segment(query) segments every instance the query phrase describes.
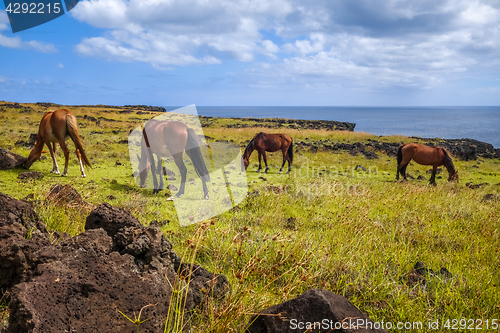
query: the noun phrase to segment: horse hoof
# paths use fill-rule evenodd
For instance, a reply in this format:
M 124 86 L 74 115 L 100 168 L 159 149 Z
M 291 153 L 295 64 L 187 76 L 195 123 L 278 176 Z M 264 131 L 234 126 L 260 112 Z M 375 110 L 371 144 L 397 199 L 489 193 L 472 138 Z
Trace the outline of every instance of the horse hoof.
M 181 195 L 185 194 L 183 193 L 178 193 L 174 196 L 179 197 L 181 197 Z
M 205 200 L 209 200 L 209 196 L 207 193 L 204 197 Z
M 59 171 L 53 171 L 52 169 L 51 173 L 57 174 L 61 174 L 60 173 Z
M 60 175 L 63 177 L 66 177 L 67 175 L 68 174 L 64 173 Z
M 86 177 L 86 174 L 82 174 L 81 177 L 84 178 Z

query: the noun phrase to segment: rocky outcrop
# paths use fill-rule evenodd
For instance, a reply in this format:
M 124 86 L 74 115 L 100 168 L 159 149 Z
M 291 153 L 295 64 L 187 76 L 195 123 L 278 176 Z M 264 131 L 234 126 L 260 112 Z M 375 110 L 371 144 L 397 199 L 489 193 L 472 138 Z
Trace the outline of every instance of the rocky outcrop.
M 87 218 L 86 231 L 79 235 L 62 241 L 55 245 L 51 243 L 43 224 L 28 203 L 0 195 L 0 289 L 10 291 L 9 321 L 6 333 L 40 332 L 132 332 L 136 327 L 118 311 L 132 318 L 146 305 L 153 304 L 142 311 L 141 320 L 149 319 L 140 325 L 141 332 L 163 332 L 172 295 L 180 295 L 178 285 L 186 285 L 189 281 L 189 287 L 186 291 L 184 311 L 190 311 L 210 296 L 222 296 L 228 290 L 229 284 L 226 278 L 209 272 L 201 266 L 183 263 L 158 227 L 144 227 L 126 210 L 113 207 L 106 203 L 99 205 Z
M 16 284 L 29 280 L 35 272 L 35 268 L 40 262 L 40 257 L 37 252 L 44 247 L 50 245 L 48 233 L 44 224 L 33 209 L 32 204 L 22 200 L 16 200 L 4 194 L 0 193 L 0 298 Z
M 451 152 L 453 156 L 457 157 L 462 160 L 466 161 L 471 160 L 475 160 L 479 157 L 486 158 L 500 158 L 500 149 L 495 149 L 491 144 L 472 139 L 421 139 L 426 141 L 428 145 L 434 146 L 438 145 L 446 149 Z
M 17 178 L 23 181 L 34 180 L 39 180 L 43 178 L 44 176 L 45 175 L 41 172 L 37 171 L 33 171 L 29 172 L 23 172 L 19 173 Z
M 330 130 L 353 131 L 355 127 L 354 123 L 334 121 L 324 120 L 306 120 L 294 119 L 272 118 L 231 118 L 232 123 L 224 126 L 228 128 L 242 128 L 261 127 L 272 128 L 295 129 L 307 129 Z M 213 124 L 216 124 L 219 118 L 215 117 L 208 117 L 200 116 L 200 121 L 203 127 L 209 127 Z
M 326 290 L 318 289 L 312 289 L 293 299 L 266 309 L 250 319 L 246 332 L 253 333 L 266 333 L 271 332 L 275 333 L 298 332 L 387 332 L 381 328 L 381 324 L 372 322 L 367 315 L 362 312 L 351 303 L 346 298 Z
M 31 112 L 29 111 L 34 111 L 32 107 L 20 105 L 19 103 L 6 103 L 4 104 L 0 104 L 0 108 L 1 110 L 14 109 L 21 109 L 20 112 L 20 113 Z
M 47 196 L 47 200 L 57 205 L 65 206 L 75 208 L 95 208 L 93 205 L 86 203 L 76 189 L 69 185 L 56 184 L 51 187 Z
M 27 159 L 27 158 L 24 157 L 20 155 L 14 153 L 6 149 L 2 148 L 0 148 L 0 170 L 7 170 L 12 169 L 25 163 Z
M 389 142 L 379 141 L 371 139 L 367 139 L 368 142 L 364 144 L 359 142 L 349 143 L 326 140 L 315 141 L 309 140 L 303 141 L 298 139 L 295 143 L 298 149 L 305 148 L 312 151 L 320 150 L 337 152 L 342 151 L 346 151 L 353 155 L 361 154 L 369 159 L 377 157 L 376 153 L 366 149 L 368 148 L 375 151 L 384 153 L 391 157 L 396 157 L 399 146 L 404 142 Z M 471 139 L 431 139 L 413 138 L 423 142 L 429 146 L 440 146 L 448 150 L 454 158 L 466 161 L 470 160 L 474 160 L 478 158 L 500 158 L 500 149 L 496 149 L 490 144 Z

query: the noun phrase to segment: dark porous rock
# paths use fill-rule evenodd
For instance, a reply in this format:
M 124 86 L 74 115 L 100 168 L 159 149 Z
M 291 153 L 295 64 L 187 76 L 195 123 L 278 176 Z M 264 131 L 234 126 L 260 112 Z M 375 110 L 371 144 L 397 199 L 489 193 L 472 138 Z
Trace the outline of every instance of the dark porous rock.
M 178 187 L 172 184 L 170 184 L 169 186 L 168 184 L 168 189 L 171 191 L 178 191 Z
M 38 180 L 43 178 L 44 176 L 45 175 L 41 172 L 37 171 L 34 171 L 30 172 L 23 172 L 19 173 L 17 178 L 24 181 L 29 180 Z
M 39 136 L 35 133 L 36 134 L 30 134 L 28 141 L 20 140 L 15 142 L 15 145 L 18 146 L 23 146 L 29 148 L 33 148 L 37 140 L 37 136 Z
M 497 194 L 493 194 L 489 193 L 489 194 L 484 195 L 481 201 L 483 202 L 492 201 L 498 201 L 500 198 L 500 196 Z
M 437 279 L 441 281 L 446 281 L 452 278 L 453 274 L 443 267 L 438 271 L 433 271 L 432 269 L 425 267 L 424 263 L 418 262 L 414 265 L 414 269 L 407 274 L 400 277 L 400 282 L 404 283 L 411 288 L 419 287 L 421 289 L 425 291 L 431 281 Z
M 226 277 L 209 272 L 199 265 L 186 263 L 172 250 L 172 246 L 157 226 L 143 227 L 128 211 L 103 203 L 89 215 L 85 232 L 72 238 L 62 240 L 56 245 L 47 242 L 34 249 L 31 271 L 37 273 L 18 281 L 10 290 L 9 323 L 6 333 L 96 332 L 135 332 L 135 325 L 123 316 L 120 312 L 132 318 L 143 309 L 140 320 L 146 320 L 140 326 L 141 332 L 163 332 L 172 297 L 176 298 L 173 287 L 187 291 L 183 298 L 185 311 L 189 312 L 202 303 L 207 297 L 222 296 L 229 290 L 229 283 Z M 177 287 L 189 282 L 189 288 Z
M 0 192 L 0 298 L 16 284 L 27 280 L 35 273 L 34 268 L 40 260 L 38 251 L 45 246 L 50 246 L 49 235 L 44 224 L 37 214 L 33 209 L 32 204 L 25 201 L 12 198 Z
M 490 184 L 488 183 L 472 184 L 472 182 L 468 182 L 467 184 L 466 182 L 466 187 L 470 188 L 471 189 L 477 189 L 481 187 L 487 186 Z
M 141 225 L 139 221 L 128 211 L 124 209 L 114 207 L 107 203 L 102 203 L 94 210 L 90 214 L 87 218 L 85 228 L 86 230 L 102 228 L 107 232 L 110 237 L 113 237 L 122 227 L 140 227 Z
M 443 168 L 437 168 L 436 170 L 436 174 L 441 174 L 443 170 L 441 169 Z M 428 174 L 432 174 L 433 170 L 434 169 L 430 169 L 425 172 Z
M 355 170 L 356 171 L 361 171 L 366 172 L 367 170 L 364 166 L 360 165 L 356 165 Z
M 427 180 L 424 176 L 420 175 L 417 177 L 417 180 Z
M 81 207 L 87 205 L 81 196 L 76 189 L 69 185 L 56 184 L 52 186 L 47 196 L 47 200 L 51 201 L 58 205 L 64 205 L 72 207 Z
M 418 138 L 427 142 L 426 144 L 430 146 L 440 146 L 451 152 L 453 156 L 457 157 L 458 159 L 466 161 L 479 159 L 479 157 L 486 158 L 500 158 L 500 149 L 495 149 L 491 144 L 472 139 L 437 139 L 423 138 L 425 139 Z
M 2 148 L 0 148 L 0 170 L 7 170 L 12 169 L 18 166 L 23 165 L 26 161 L 28 159 L 20 155 L 14 153 L 6 149 Z
M 344 297 L 323 289 L 312 289 L 293 299 L 266 309 L 250 319 L 247 331 L 251 333 L 266 333 L 271 332 L 275 333 L 296 332 L 374 332 L 387 332 L 380 328 L 380 323 L 373 323 L 366 314 L 361 311 L 351 303 Z

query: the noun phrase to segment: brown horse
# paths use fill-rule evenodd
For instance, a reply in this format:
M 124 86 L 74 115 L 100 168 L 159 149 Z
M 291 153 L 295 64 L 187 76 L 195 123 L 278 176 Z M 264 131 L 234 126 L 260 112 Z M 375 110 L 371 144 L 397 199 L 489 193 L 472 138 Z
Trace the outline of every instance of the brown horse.
M 162 161 L 162 157 L 167 157 L 171 155 L 181 174 L 181 182 L 180 189 L 176 194 L 177 198 L 184 194 L 187 170 L 182 157 L 184 150 L 192 162 L 197 175 L 201 178 L 205 199 L 209 198 L 206 182 L 210 180 L 210 176 L 206 166 L 202 155 L 198 138 L 193 129 L 189 128 L 186 124 L 178 121 L 163 121 L 151 119 L 144 126 L 141 144 L 141 156 L 139 161 L 140 183 L 140 187 L 145 187 L 148 171 L 148 165 L 151 165 L 154 187 L 153 193 L 157 193 L 164 188 Z M 158 156 L 157 168 L 155 168 L 155 161 L 153 153 Z M 160 174 L 160 183 L 158 186 L 156 174 Z
M 432 147 L 415 143 L 408 143 L 400 146 L 397 153 L 397 164 L 398 162 L 396 180 L 399 180 L 400 172 L 406 181 L 406 169 L 409 163 L 412 159 L 417 163 L 423 165 L 432 165 L 433 167 L 432 175 L 429 183 L 435 185 L 435 178 L 437 167 L 443 165 L 447 168 L 449 174 L 448 181 L 459 180 L 458 172 L 455 168 L 450 156 L 444 148 L 438 146 Z
M 257 133 L 247 146 L 243 154 L 244 170 L 246 170 L 249 164 L 249 159 L 254 149 L 258 151 L 259 165 L 257 172 L 260 172 L 261 168 L 261 157 L 263 157 L 265 165 L 265 173 L 269 170 L 267 163 L 266 151 L 271 152 L 282 151 L 283 158 L 283 162 L 279 172 L 280 174 L 287 160 L 288 162 L 288 169 L 287 173 L 289 173 L 291 169 L 291 165 L 293 161 L 293 142 L 292 138 L 285 134 L 268 134 L 261 132 Z
M 64 109 L 60 109 L 52 112 L 48 112 L 43 116 L 39 126 L 39 130 L 37 140 L 34 148 L 30 153 L 28 158 L 24 165 L 28 169 L 34 162 L 40 158 L 45 144 L 48 146 L 52 159 L 53 163 L 52 173 L 60 174 L 56 159 L 56 143 L 59 143 L 64 153 L 65 159 L 65 166 L 64 171 L 61 176 L 67 176 L 69 156 L 69 150 L 65 142 L 69 136 L 74 143 L 76 148 L 76 154 L 80 164 L 81 177 L 86 177 L 83 165 L 92 167 L 85 153 L 78 133 L 78 129 L 76 117 L 68 110 Z

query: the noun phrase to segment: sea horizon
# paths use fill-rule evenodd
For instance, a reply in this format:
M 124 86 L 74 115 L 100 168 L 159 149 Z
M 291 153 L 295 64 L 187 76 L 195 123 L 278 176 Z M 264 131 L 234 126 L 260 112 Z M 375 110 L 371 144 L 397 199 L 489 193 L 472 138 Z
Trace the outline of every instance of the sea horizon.
M 326 120 L 355 123 L 354 132 L 365 132 L 380 136 L 399 135 L 411 137 L 453 139 L 473 139 L 491 144 L 496 148 L 500 148 L 500 106 L 406 106 L 402 107 L 392 106 L 383 107 L 379 106 L 315 106 L 196 106 L 199 115 L 210 117 L 241 118 L 279 118 L 303 120 Z M 167 106 L 166 111 L 172 111 L 180 107 Z

